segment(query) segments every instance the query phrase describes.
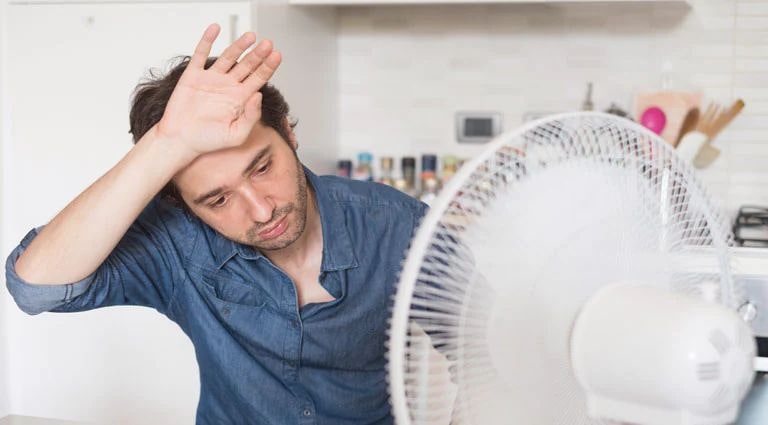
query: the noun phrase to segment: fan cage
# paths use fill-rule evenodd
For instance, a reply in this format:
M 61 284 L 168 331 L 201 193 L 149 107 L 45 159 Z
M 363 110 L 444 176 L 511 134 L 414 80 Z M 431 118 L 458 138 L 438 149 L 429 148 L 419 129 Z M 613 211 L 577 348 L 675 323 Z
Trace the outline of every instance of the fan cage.
M 488 326 L 488 304 L 493 294 L 483 276 L 471 266 L 475 260 L 472 251 L 462 243 L 463 234 L 472 230 L 496 202 L 542 171 L 576 163 L 585 163 L 627 170 L 639 176 L 638 186 L 627 190 L 650 191 L 655 204 L 648 209 L 662 225 L 659 250 L 674 252 L 715 252 L 709 273 L 720 284 L 714 297 L 721 303 L 735 310 L 743 301 L 743 295 L 734 282 L 727 250 L 733 241 L 727 222 L 720 214 L 689 166 L 679 159 L 671 146 L 646 129 L 629 120 L 602 113 L 583 112 L 552 116 L 531 123 L 514 132 L 504 134 L 491 142 L 486 150 L 463 167 L 443 190 L 424 219 L 413 241 L 402 271 L 392 314 L 388 355 L 391 402 L 397 423 L 401 425 L 442 423 L 479 424 L 471 406 L 482 406 L 483 390 L 460 392 L 460 388 L 481 388 L 494 378 L 486 347 L 464 341 L 481 339 Z M 700 296 L 708 295 L 696 283 L 702 276 L 688 277 L 689 283 L 677 289 Z M 549 416 L 549 423 L 578 423 L 573 417 L 560 418 L 555 414 Z M 514 418 L 506 417 L 498 423 L 515 423 Z M 582 419 L 583 423 L 604 423 Z M 472 369 L 477 364 L 485 366 Z

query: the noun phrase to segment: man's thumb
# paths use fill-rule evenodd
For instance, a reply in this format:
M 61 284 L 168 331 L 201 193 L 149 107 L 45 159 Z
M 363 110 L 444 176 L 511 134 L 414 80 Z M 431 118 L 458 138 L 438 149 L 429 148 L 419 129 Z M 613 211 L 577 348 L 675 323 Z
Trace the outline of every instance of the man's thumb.
M 252 124 L 259 120 L 261 117 L 262 93 L 257 91 L 248 99 L 245 105 L 243 118 L 247 123 Z

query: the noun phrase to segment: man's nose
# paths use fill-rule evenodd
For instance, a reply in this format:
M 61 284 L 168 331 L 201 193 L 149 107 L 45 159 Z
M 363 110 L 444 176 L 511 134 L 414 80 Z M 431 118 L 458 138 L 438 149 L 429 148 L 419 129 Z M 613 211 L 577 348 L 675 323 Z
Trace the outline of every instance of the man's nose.
M 251 188 L 247 189 L 245 197 L 247 202 L 249 216 L 252 221 L 260 223 L 267 223 L 272 217 L 274 209 L 274 206 L 271 200 L 264 194 Z

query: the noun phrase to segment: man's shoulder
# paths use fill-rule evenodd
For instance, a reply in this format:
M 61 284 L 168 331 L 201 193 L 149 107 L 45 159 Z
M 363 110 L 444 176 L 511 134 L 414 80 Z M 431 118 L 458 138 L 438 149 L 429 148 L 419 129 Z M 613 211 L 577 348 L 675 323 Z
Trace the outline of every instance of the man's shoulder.
M 199 225 L 198 221 L 188 212 L 157 195 L 149 203 L 141 212 L 134 224 L 141 227 L 158 229 L 177 237 L 182 236 L 190 236 Z
M 324 195 L 336 202 L 354 207 L 364 208 L 371 207 L 390 207 L 408 211 L 421 216 L 427 208 L 424 203 L 388 185 L 375 182 L 360 181 L 338 176 L 325 175 L 319 177 L 324 191 Z

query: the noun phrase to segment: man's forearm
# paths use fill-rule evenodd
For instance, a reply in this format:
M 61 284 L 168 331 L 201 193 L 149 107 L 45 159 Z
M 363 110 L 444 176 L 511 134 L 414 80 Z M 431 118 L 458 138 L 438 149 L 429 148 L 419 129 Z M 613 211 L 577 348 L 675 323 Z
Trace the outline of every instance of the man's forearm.
M 43 284 L 63 284 L 78 281 L 94 272 L 108 256 L 147 204 L 175 174 L 194 159 L 194 155 L 171 140 L 160 138 L 154 126 L 116 165 L 84 191 L 48 223 L 16 262 L 16 273 L 28 283 Z

